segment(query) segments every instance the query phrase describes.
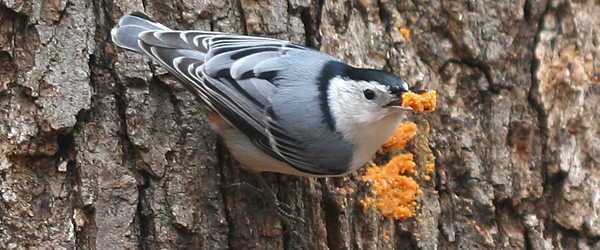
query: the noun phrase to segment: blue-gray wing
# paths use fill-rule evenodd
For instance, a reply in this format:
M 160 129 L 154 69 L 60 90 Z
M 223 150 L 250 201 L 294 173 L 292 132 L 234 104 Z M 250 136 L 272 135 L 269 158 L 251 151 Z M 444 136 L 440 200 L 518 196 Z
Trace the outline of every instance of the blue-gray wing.
M 336 59 L 318 51 L 284 41 L 274 39 L 198 31 L 144 31 L 139 36 L 139 45 L 143 51 L 159 61 L 184 82 L 187 87 L 210 107 L 247 136 L 258 148 L 275 158 L 303 172 L 315 174 L 339 174 L 337 170 L 330 170 L 322 166 L 324 161 L 328 156 L 321 153 L 315 155 L 315 150 L 322 150 L 322 146 L 314 146 L 314 141 L 324 139 L 326 128 L 321 126 L 323 115 L 319 109 L 311 110 L 307 117 L 293 118 L 293 114 L 273 108 L 273 99 L 279 100 L 277 105 L 289 105 L 299 111 L 307 106 L 318 107 L 319 90 L 318 79 L 314 78 L 325 63 Z M 299 90 L 303 92 L 296 95 L 290 91 Z M 279 95 L 282 93 L 288 94 L 290 98 Z M 280 91 L 285 87 L 286 91 Z

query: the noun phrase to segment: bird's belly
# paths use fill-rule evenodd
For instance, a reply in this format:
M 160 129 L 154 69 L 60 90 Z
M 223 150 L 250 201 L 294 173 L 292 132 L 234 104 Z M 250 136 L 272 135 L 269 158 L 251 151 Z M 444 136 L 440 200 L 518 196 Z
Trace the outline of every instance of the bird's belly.
M 251 172 L 273 172 L 301 176 L 314 176 L 299 171 L 285 163 L 274 158 L 265 153 L 253 144 L 246 135 L 228 123 L 215 112 L 206 107 L 205 112 L 207 115 L 212 126 L 224 141 L 232 155 L 242 164 L 242 168 Z

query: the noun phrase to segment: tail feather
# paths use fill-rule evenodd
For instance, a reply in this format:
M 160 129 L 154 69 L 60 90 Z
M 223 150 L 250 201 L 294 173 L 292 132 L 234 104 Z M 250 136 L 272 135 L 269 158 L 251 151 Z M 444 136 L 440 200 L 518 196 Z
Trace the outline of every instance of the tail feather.
M 143 53 L 143 51 L 138 44 L 139 36 L 142 32 L 149 31 L 170 31 L 171 29 L 159 23 L 152 20 L 141 12 L 135 12 L 120 19 L 119 23 L 111 30 L 111 34 L 113 42 L 117 45 L 124 48 L 135 51 L 139 53 Z
M 203 40 L 197 40 L 198 38 L 209 39 L 216 35 L 223 34 L 218 32 L 192 31 L 181 31 L 173 30 L 163 25 L 152 20 L 142 13 L 134 12 L 132 14 L 122 17 L 119 22 L 111 31 L 112 40 L 117 46 L 137 52 L 154 58 L 169 71 L 180 79 L 181 79 L 183 84 L 195 94 L 199 95 L 198 88 L 198 84 L 201 80 L 201 73 L 197 71 L 204 62 L 208 48 Z

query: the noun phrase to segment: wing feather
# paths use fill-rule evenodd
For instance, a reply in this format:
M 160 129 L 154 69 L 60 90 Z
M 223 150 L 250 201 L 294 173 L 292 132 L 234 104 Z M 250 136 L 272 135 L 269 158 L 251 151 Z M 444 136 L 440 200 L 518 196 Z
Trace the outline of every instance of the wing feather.
M 255 76 L 254 69 L 259 63 L 269 59 L 275 58 L 281 55 L 276 51 L 261 51 L 261 53 L 250 54 L 234 61 L 231 66 L 231 76 L 236 80 L 254 77 Z

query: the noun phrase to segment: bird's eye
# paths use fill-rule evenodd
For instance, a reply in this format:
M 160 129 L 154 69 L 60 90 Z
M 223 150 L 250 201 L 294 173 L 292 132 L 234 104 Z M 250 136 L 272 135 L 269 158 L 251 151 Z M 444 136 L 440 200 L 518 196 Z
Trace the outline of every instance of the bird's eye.
M 367 89 L 363 91 L 364 96 L 366 99 L 371 100 L 375 98 L 375 93 L 374 91 L 370 89 Z

